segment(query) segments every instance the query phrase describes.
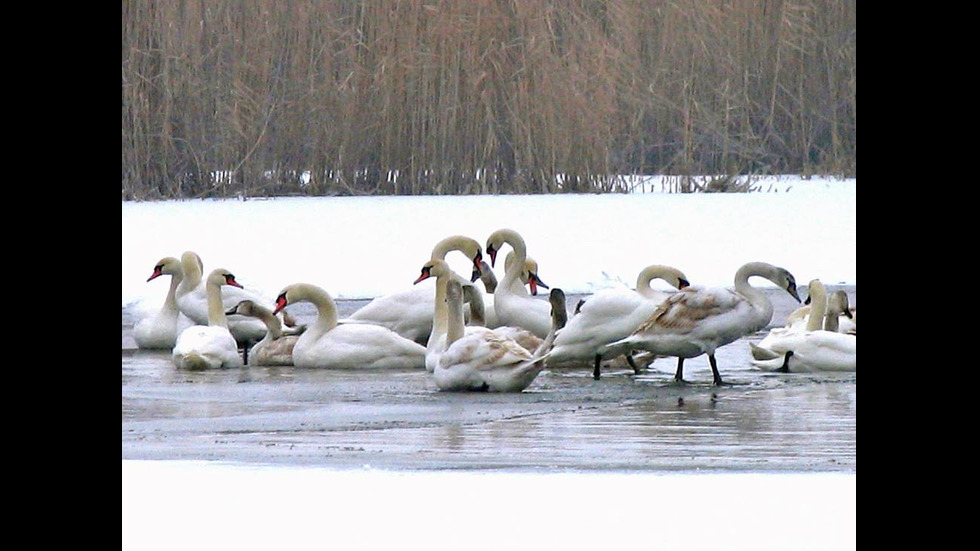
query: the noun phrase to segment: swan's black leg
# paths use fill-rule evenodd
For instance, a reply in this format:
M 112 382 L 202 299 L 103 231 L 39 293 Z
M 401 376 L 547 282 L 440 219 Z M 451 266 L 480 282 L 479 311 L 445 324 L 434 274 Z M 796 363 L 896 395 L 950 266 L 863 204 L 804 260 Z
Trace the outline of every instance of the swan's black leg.
M 793 354 L 793 351 L 787 351 L 784 358 L 784 362 L 781 367 L 774 371 L 785 373 L 790 373 L 789 366 L 789 361 Z
M 634 374 L 639 374 L 641 371 L 636 364 L 633 359 L 632 355 L 632 351 L 625 353 L 627 362 L 634 371 Z
M 243 362 L 246 365 L 248 365 L 248 356 L 249 342 L 246 342 L 245 345 L 242 350 Z
M 674 378 L 676 382 L 683 382 L 683 366 L 684 358 L 678 358 L 677 366 Z
M 601 362 L 601 355 L 597 354 L 594 360 L 594 367 L 593 376 L 594 380 L 600 380 L 600 374 L 601 370 L 600 366 Z
M 713 354 L 709 354 L 708 356 L 710 364 L 712 369 L 714 385 L 718 386 L 722 386 L 724 384 L 718 370 L 716 360 Z

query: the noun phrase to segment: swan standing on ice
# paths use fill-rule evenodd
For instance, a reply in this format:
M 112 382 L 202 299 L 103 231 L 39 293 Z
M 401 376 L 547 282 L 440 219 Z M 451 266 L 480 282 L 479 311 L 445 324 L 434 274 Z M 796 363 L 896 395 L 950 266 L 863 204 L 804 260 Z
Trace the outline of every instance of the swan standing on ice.
M 282 324 L 279 318 L 274 315 L 271 310 L 250 300 L 243 300 L 230 310 L 226 312 L 226 316 L 236 314 L 259 319 L 266 325 L 267 332 L 264 338 L 250 348 L 246 348 L 244 361 L 247 365 L 272 366 L 293 365 L 293 348 L 299 338 L 298 334 L 287 335 L 283 333 Z
M 809 285 L 810 310 L 808 323 L 805 329 L 775 328 L 756 346 L 752 347 L 753 365 L 766 371 L 791 372 L 840 371 L 856 372 L 856 335 L 836 331 L 836 324 L 841 313 L 847 310 L 847 303 L 838 297 L 828 300 L 824 287 L 819 280 L 812 280 Z
M 172 350 L 176 342 L 177 335 L 184 329 L 195 324 L 180 312 L 176 300 L 176 290 L 183 277 L 183 273 L 180 262 L 176 257 L 165 257 L 156 264 L 147 282 L 151 281 L 162 275 L 171 275 L 171 281 L 169 289 L 162 307 L 154 314 L 146 317 L 137 322 L 134 327 L 134 338 L 139 348 L 144 349 L 163 349 Z
M 208 324 L 191 326 L 179 334 L 172 352 L 172 360 L 177 368 L 200 370 L 202 369 L 243 367 L 244 363 L 238 352 L 238 345 L 228 328 L 228 323 L 222 303 L 222 286 L 241 287 L 235 280 L 235 276 L 226 270 L 220 268 L 212 271 L 205 281 Z
M 424 368 L 426 348 L 383 326 L 366 323 L 352 323 L 338 324 L 337 308 L 331 296 L 323 289 L 308 283 L 295 283 L 284 288 L 278 296 L 273 314 L 277 314 L 289 305 L 301 302 L 310 302 L 316 307 L 318 314 L 315 324 L 307 327 L 295 344 L 293 350 L 293 362 L 296 367 L 335 368 Z
M 689 286 L 673 294 L 661 303 L 647 321 L 630 336 L 613 344 L 648 350 L 659 356 L 674 356 L 678 358 L 675 380 L 683 381 L 683 360 L 707 354 L 712 371 L 714 385 L 723 385 L 714 354 L 716 349 L 763 328 L 770 322 L 774 308 L 765 294 L 748 283 L 748 278 L 758 276 L 767 279 L 786 291 L 799 302 L 794 276 L 785 269 L 762 262 L 750 262 L 739 268 L 735 274 L 735 289 Z
M 424 286 L 376 298 L 346 318 L 344 322 L 370 323 L 386 327 L 405 338 L 421 344 L 427 343 L 432 330 L 434 289 Z M 474 269 L 478 269 L 482 260 L 482 249 L 477 241 L 461 235 L 454 235 L 441 240 L 433 249 L 430 257 L 444 260 L 449 252 L 455 250 L 461 252 L 473 262 Z M 466 286 L 472 286 L 471 282 L 466 282 Z
M 669 266 L 651 265 L 643 269 L 638 276 L 636 290 L 624 289 L 607 289 L 598 292 L 583 302 L 578 313 L 558 332 L 547 364 L 563 362 L 594 361 L 594 377 L 599 378 L 601 362 L 603 358 L 631 353 L 629 349 L 622 346 L 610 347 L 611 343 L 627 338 L 649 318 L 660 303 L 668 297 L 668 293 L 654 289 L 649 285 L 652 279 L 662 279 L 675 288 L 682 289 L 690 285 L 682 271 Z
M 494 308 L 499 325 L 523 327 L 541 338 L 545 338 L 552 329 L 551 306 L 547 301 L 535 299 L 517 283 L 523 273 L 527 258 L 525 241 L 519 233 L 511 229 L 500 229 L 491 234 L 487 240 L 486 249 L 491 258 L 491 266 L 495 264 L 496 255 L 505 243 L 511 246 L 515 255 L 514 262 L 510 267 L 505 269 L 505 274 L 494 292 Z M 532 277 L 529 283 L 534 294 L 538 283 L 537 277 Z

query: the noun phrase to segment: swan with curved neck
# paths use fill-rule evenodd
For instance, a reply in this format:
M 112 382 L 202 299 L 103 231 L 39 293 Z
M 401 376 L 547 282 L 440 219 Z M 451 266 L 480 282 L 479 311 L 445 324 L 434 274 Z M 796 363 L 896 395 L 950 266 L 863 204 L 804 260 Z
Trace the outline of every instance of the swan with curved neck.
M 446 350 L 440 355 L 432 377 L 438 388 L 445 391 L 474 391 L 519 392 L 527 388 L 544 367 L 543 360 L 547 355 L 554 337 L 554 329 L 541 346 L 532 353 L 511 340 L 500 335 L 494 330 L 481 327 L 464 327 L 460 282 L 448 279 L 446 286 L 446 307 L 447 321 Z M 550 300 L 556 314 L 554 323 L 556 330 L 566 317 L 564 295 L 559 288 L 551 291 Z
M 176 300 L 176 291 L 183 278 L 183 272 L 180 261 L 174 257 L 165 257 L 156 263 L 152 273 L 147 282 L 151 281 L 163 275 L 171 275 L 171 282 L 165 300 L 159 311 L 138 321 L 134 326 L 134 338 L 139 348 L 144 349 L 172 349 L 176 342 L 177 335 L 184 329 L 195 324 L 180 312 Z
M 242 367 L 244 363 L 238 352 L 238 346 L 228 327 L 228 323 L 222 303 L 222 286 L 240 287 L 232 273 L 219 267 L 211 272 L 205 281 L 208 325 L 196 325 L 183 330 L 178 337 L 172 352 L 173 363 L 179 368 L 196 370 L 214 368 Z
M 479 271 L 474 268 L 470 281 L 475 283 L 478 279 L 483 282 L 485 291 L 483 295 L 484 303 L 484 315 L 482 320 L 473 317 L 473 307 L 470 299 L 467 294 L 469 290 L 468 286 L 463 286 L 464 296 L 464 304 L 468 304 L 470 308 L 470 323 L 477 325 L 483 325 L 492 329 L 507 327 L 501 324 L 496 314 L 495 307 L 494 294 L 498 286 L 498 281 L 491 267 L 485 260 L 481 260 Z M 522 287 L 529 284 L 533 281 L 535 292 L 537 287 L 549 288 L 540 278 L 537 273 L 538 265 L 534 259 L 528 258 L 525 263 L 525 269 L 521 276 L 519 284 L 515 282 L 517 286 Z M 510 250 L 505 260 L 505 270 L 513 264 L 515 254 Z M 525 338 L 529 335 L 534 335 L 525 330 Z M 533 336 L 540 341 L 540 337 Z
M 247 365 L 293 365 L 292 351 L 300 335 L 287 335 L 283 333 L 282 322 L 269 309 L 250 300 L 243 300 L 230 310 L 226 312 L 226 316 L 236 314 L 256 318 L 263 322 L 267 328 L 267 332 L 264 338 L 247 350 L 245 361 Z
M 366 323 L 352 323 L 338 324 L 338 315 L 336 305 L 329 293 L 317 286 L 306 283 L 295 283 L 284 288 L 278 296 L 273 314 L 277 314 L 289 305 L 301 302 L 311 302 L 317 309 L 317 321 L 306 328 L 295 344 L 293 350 L 293 363 L 298 367 L 339 368 L 424 368 L 425 347 L 383 326 Z
M 611 347 L 610 344 L 630 336 L 651 316 L 656 308 L 669 295 L 665 292 L 653 289 L 649 283 L 654 279 L 662 279 L 678 290 L 690 286 L 686 275 L 676 268 L 662 265 L 650 265 L 641 270 L 637 278 L 636 290 L 622 289 L 607 289 L 598 292 L 583 302 L 579 311 L 557 335 L 548 362 L 549 366 L 563 362 L 592 362 L 594 375 L 600 373 L 602 359 L 626 353 L 629 360 L 629 349 L 623 346 Z
M 349 316 L 345 321 L 351 321 L 374 324 L 386 327 L 406 338 L 421 344 L 426 344 L 432 331 L 434 290 L 427 286 L 415 286 L 411 289 L 376 298 Z M 444 260 L 450 251 L 459 251 L 473 262 L 474 270 L 478 268 L 483 259 L 482 249 L 477 241 L 462 235 L 453 235 L 440 240 L 434 247 L 430 257 Z M 476 288 L 469 297 L 480 295 L 482 301 L 482 293 Z M 468 281 L 467 286 L 473 286 Z
M 757 347 L 767 354 L 759 354 L 753 349 L 753 365 L 763 370 L 783 372 L 856 371 L 856 334 L 839 333 L 834 326 L 842 312 L 848 309 L 845 293 L 843 302 L 839 296 L 827 297 L 824 286 L 817 279 L 809 283 L 809 295 L 811 306 L 807 327 L 803 330 L 780 328 L 773 329 Z
M 738 268 L 734 279 L 735 289 L 689 286 L 671 295 L 662 302 L 648 319 L 630 336 L 613 344 L 648 350 L 660 356 L 673 356 L 679 358 L 674 380 L 683 381 L 683 360 L 707 354 L 716 386 L 724 384 L 717 367 L 715 356 L 716 349 L 763 328 L 770 322 L 773 312 L 772 303 L 762 291 L 753 287 L 748 280 L 755 276 L 765 278 L 785 290 L 799 302 L 795 279 L 787 270 L 764 262 L 749 262 Z
M 491 265 L 494 265 L 496 256 L 505 243 L 511 246 L 515 255 L 514 262 L 509 268 L 505 268 L 505 274 L 494 293 L 494 307 L 498 321 L 502 325 L 523 327 L 541 338 L 545 338 L 552 328 L 551 310 L 549 302 L 532 298 L 519 283 L 527 260 L 526 246 L 523 237 L 514 230 L 505 228 L 493 232 L 487 240 L 486 249 L 491 258 Z

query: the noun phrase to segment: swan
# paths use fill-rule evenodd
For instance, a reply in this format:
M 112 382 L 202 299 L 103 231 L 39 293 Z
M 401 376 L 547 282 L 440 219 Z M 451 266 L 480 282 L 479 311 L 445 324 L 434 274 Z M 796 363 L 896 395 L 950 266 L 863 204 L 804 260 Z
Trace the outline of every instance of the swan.
M 552 325 L 550 304 L 546 301 L 534 299 L 518 283 L 527 260 L 525 241 L 519 233 L 514 230 L 506 228 L 493 232 L 487 240 L 486 249 L 491 258 L 491 267 L 495 262 L 496 255 L 505 242 L 511 246 L 515 255 L 514 263 L 506 269 L 504 277 L 494 292 L 494 309 L 499 323 L 503 325 L 523 327 L 541 338 L 545 338 L 550 331 Z M 536 294 L 536 288 L 539 282 L 535 276 L 529 280 L 532 292 Z
M 847 302 L 840 300 L 839 296 L 828 299 L 823 285 L 817 279 L 809 283 L 809 294 L 811 301 L 811 310 L 806 328 L 802 330 L 789 328 L 775 328 L 753 350 L 752 364 L 758 368 L 769 371 L 792 372 L 836 371 L 856 372 L 856 335 L 838 332 L 834 326 L 843 311 L 847 310 Z M 828 324 L 831 328 L 825 329 Z
M 683 381 L 683 360 L 707 354 L 713 375 L 713 383 L 718 386 L 723 385 L 714 354 L 716 349 L 763 328 L 771 321 L 773 306 L 765 294 L 748 283 L 748 278 L 758 276 L 767 279 L 786 291 L 799 302 L 795 279 L 788 270 L 763 262 L 749 262 L 740 267 L 735 274 L 734 289 L 716 287 L 688 286 L 665 299 L 647 320 L 632 335 L 612 344 L 647 350 L 661 356 L 676 356 L 678 360 L 675 381 Z
M 512 340 L 502 336 L 494 330 L 481 327 L 464 327 L 463 318 L 460 281 L 448 280 L 446 291 L 446 309 L 448 325 L 447 348 L 440 356 L 432 377 L 441 391 L 473 391 L 520 392 L 527 388 L 545 366 L 542 360 L 546 355 L 554 336 L 553 330 L 541 346 L 532 353 Z M 558 328 L 565 315 L 564 295 L 560 289 L 551 290 L 550 301 L 556 314 L 554 326 Z
M 177 288 L 175 295 L 180 312 L 198 324 L 205 326 L 208 322 L 208 307 L 206 287 L 202 281 L 203 265 L 200 256 L 192 251 L 185 251 L 181 257 L 181 264 L 183 272 L 183 279 Z M 228 328 L 237 341 L 246 346 L 263 338 L 267 331 L 265 324 L 258 319 L 235 314 L 227 319 Z M 257 291 L 239 286 L 222 291 L 223 312 L 232 308 L 243 300 L 250 300 L 262 304 L 271 304 L 273 299 Z M 287 335 L 294 332 L 290 329 L 286 329 Z
M 478 270 L 475 266 L 471 276 L 471 282 L 482 281 L 484 285 L 484 314 L 483 323 L 472 319 L 472 309 L 471 313 L 471 323 L 485 326 L 492 329 L 506 326 L 501 325 L 495 311 L 494 302 L 494 294 L 498 285 L 498 281 L 491 267 L 486 261 L 481 259 Z M 536 287 L 540 286 L 547 289 L 547 285 L 542 282 L 537 274 L 539 264 L 533 259 L 528 257 L 525 263 L 525 269 L 520 276 L 520 283 L 514 281 L 516 286 L 528 285 L 533 278 L 536 293 Z M 505 260 L 505 270 L 512 265 L 515 257 L 514 252 L 510 251 Z M 464 287 L 464 300 L 468 305 L 467 287 Z
M 474 285 L 463 286 L 460 278 L 443 259 L 433 258 L 422 267 L 420 275 L 415 281 L 416 285 L 430 278 L 436 278 L 433 306 L 432 330 L 426 345 L 426 368 L 429 373 L 433 372 L 438 362 L 438 358 L 446 350 L 449 321 L 446 293 L 450 281 L 460 282 L 462 296 L 465 300 L 467 293 L 479 291 Z M 544 340 L 521 328 L 499 326 L 494 328 L 500 335 L 516 341 L 526 349 L 535 350 Z M 470 324 L 466 327 L 467 332 L 472 327 L 484 329 L 489 328 L 482 322 L 485 315 L 482 296 L 474 296 L 470 304 L 471 308 Z
M 238 346 L 228 327 L 228 323 L 222 303 L 222 286 L 241 287 L 236 281 L 234 275 L 226 270 L 219 268 L 211 272 L 205 282 L 207 296 L 208 324 L 191 326 L 179 334 L 172 352 L 172 359 L 176 367 L 183 369 L 199 369 L 243 367 L 244 362 L 238 351 Z
M 171 275 L 171 283 L 163 305 L 155 314 L 145 317 L 137 322 L 134 327 L 134 338 L 139 349 L 163 349 L 172 350 L 176 342 L 177 335 L 186 328 L 195 324 L 180 312 L 176 300 L 176 289 L 184 277 L 180 262 L 176 257 L 165 257 L 155 264 L 152 274 L 146 281 L 151 281 L 162 275 Z
M 315 324 L 307 327 L 295 344 L 293 350 L 293 362 L 296 367 L 341 368 L 423 368 L 425 359 L 425 347 L 383 326 L 366 323 L 339 324 L 336 305 L 331 296 L 320 287 L 306 283 L 295 283 L 284 288 L 278 296 L 273 314 L 277 314 L 287 306 L 299 302 L 310 302 L 316 307 L 318 314 Z
M 429 286 L 422 286 L 376 298 L 346 318 L 344 322 L 372 323 L 390 329 L 403 337 L 421 344 L 427 343 L 432 330 L 434 290 Z M 482 260 L 482 249 L 476 240 L 460 235 L 452 235 L 438 242 L 432 250 L 431 258 L 445 259 L 449 251 L 456 250 L 462 252 L 467 258 L 472 260 L 475 270 Z M 466 286 L 472 286 L 470 282 L 466 282 Z
M 825 319 L 824 324 L 824 330 L 852 334 L 856 334 L 856 309 L 850 307 L 848 298 L 846 292 L 839 290 L 831 294 L 828 298 L 828 314 Z
M 249 365 L 273 366 L 278 365 L 293 365 L 292 351 L 300 335 L 283 335 L 282 322 L 269 309 L 250 300 L 243 300 L 230 310 L 225 315 L 239 315 L 257 318 L 265 324 L 267 331 L 265 337 L 245 352 L 245 362 Z
M 754 360 L 767 361 L 777 359 L 783 359 L 784 354 L 773 350 L 773 343 L 785 338 L 792 334 L 823 329 L 830 331 L 838 331 L 840 315 L 850 316 L 847 297 L 843 291 L 838 291 L 827 298 L 826 289 L 819 279 L 814 279 L 808 283 L 808 296 L 806 300 L 806 310 L 805 314 L 789 321 L 785 326 L 773 328 L 758 344 L 749 342 L 750 352 Z M 791 316 L 801 311 L 800 307 Z
M 629 350 L 622 347 L 609 348 L 609 344 L 628 337 L 650 317 L 659 304 L 669 296 L 666 292 L 653 289 L 649 283 L 654 279 L 662 279 L 675 288 L 682 289 L 690 285 L 684 273 L 673 267 L 661 265 L 650 265 L 641 270 L 637 278 L 636 290 L 624 289 L 607 289 L 597 292 L 586 300 L 565 327 L 557 333 L 548 363 L 593 361 L 594 365 L 593 376 L 598 379 L 602 359 L 626 353 L 627 361 L 631 361 Z
M 849 332 L 856 331 L 856 308 L 850 307 L 847 298 L 846 292 L 839 290 L 831 294 L 829 300 L 845 301 L 843 302 L 849 305 L 839 313 L 846 319 L 840 319 L 840 315 L 836 321 L 837 325 L 837 331 L 845 333 Z M 809 296 L 805 304 L 789 315 L 785 323 L 786 328 L 805 329 L 809 320 L 809 316 L 811 309 Z

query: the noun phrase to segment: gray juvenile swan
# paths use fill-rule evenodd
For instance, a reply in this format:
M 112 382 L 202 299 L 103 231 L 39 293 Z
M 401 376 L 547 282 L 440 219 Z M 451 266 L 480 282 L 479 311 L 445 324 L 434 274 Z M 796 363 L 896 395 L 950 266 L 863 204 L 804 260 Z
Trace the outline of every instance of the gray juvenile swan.
M 236 314 L 261 320 L 267 328 L 267 333 L 261 340 L 246 351 L 244 360 L 247 365 L 274 366 L 279 365 L 293 365 L 293 349 L 299 338 L 299 334 L 285 335 L 283 331 L 282 322 L 269 309 L 250 300 L 243 300 L 230 310 L 226 312 L 226 316 Z M 296 329 L 305 329 L 304 325 Z

